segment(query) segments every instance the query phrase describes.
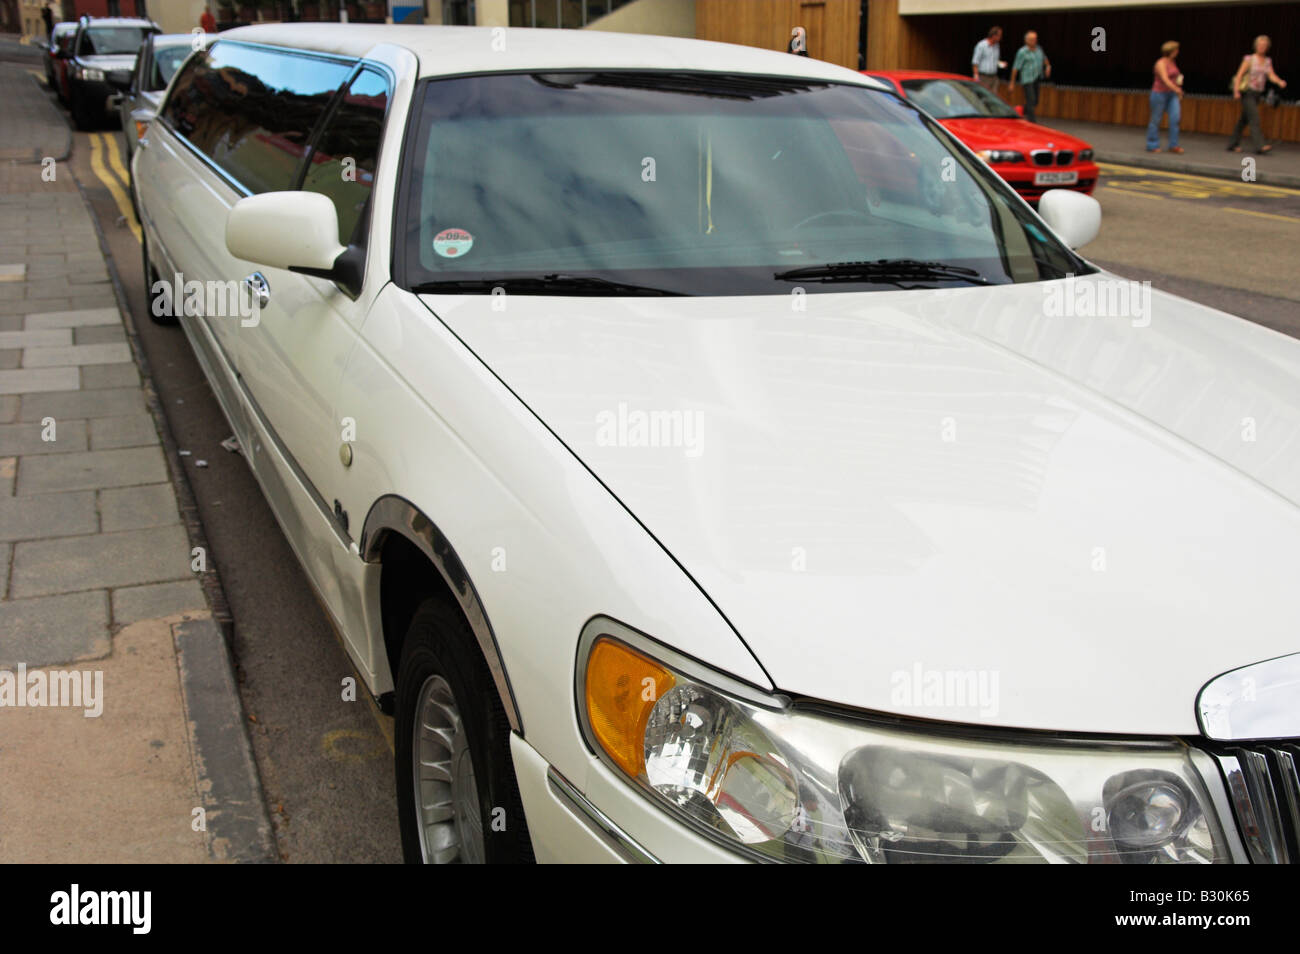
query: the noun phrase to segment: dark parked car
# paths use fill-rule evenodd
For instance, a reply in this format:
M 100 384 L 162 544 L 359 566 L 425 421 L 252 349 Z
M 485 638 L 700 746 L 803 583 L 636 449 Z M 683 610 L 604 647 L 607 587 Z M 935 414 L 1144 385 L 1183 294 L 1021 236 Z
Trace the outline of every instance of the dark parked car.
M 78 25 L 75 21 L 56 23 L 44 50 L 44 66 L 47 83 L 51 89 L 55 91 L 61 101 L 66 103 L 68 90 L 68 65 L 73 41 Z
M 102 123 L 108 114 L 110 98 L 128 89 L 135 68 L 137 51 L 146 36 L 162 31 L 148 19 L 115 17 L 97 18 L 83 16 L 78 23 L 68 68 L 69 78 L 69 106 L 78 129 L 88 129 Z

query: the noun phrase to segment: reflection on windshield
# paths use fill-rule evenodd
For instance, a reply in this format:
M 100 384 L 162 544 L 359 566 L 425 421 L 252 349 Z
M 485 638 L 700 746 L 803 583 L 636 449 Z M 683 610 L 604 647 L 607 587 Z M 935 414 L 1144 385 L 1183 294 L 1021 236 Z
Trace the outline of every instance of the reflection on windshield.
M 153 66 L 150 89 L 155 90 L 160 90 L 165 88 L 173 76 L 188 56 L 192 49 L 189 45 L 175 47 L 155 48 L 153 56 Z
M 920 262 L 936 266 L 856 269 L 808 282 L 807 292 L 960 285 L 1030 281 L 1088 270 L 1087 266 L 1045 234 L 997 176 L 952 148 L 948 135 L 926 117 L 888 94 L 862 87 L 797 80 L 698 74 L 613 73 L 488 75 L 426 82 L 413 160 L 406 240 L 408 286 L 481 294 L 484 281 L 531 288 L 549 276 L 563 275 L 565 293 L 586 294 L 575 279 L 593 278 L 690 295 L 790 294 L 790 271 L 835 263 Z
M 99 55 L 136 54 L 149 28 L 142 27 L 94 27 L 82 32 L 77 54 L 81 56 Z
M 925 80 L 906 80 L 902 84 L 910 100 L 936 118 L 980 117 L 1019 118 L 1019 114 L 995 94 L 976 82 L 942 79 Z

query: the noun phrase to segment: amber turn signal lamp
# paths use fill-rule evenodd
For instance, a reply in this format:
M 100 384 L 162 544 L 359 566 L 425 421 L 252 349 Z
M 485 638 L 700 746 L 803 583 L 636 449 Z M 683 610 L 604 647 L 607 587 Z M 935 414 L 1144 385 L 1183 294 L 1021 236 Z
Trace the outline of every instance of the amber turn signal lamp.
M 137 140 L 143 138 L 148 127 L 148 123 L 140 120 L 135 120 L 135 127 L 137 136 Z
M 601 638 L 593 646 L 588 657 L 585 684 L 587 715 L 594 736 L 605 752 L 617 765 L 634 778 L 642 774 L 644 769 L 644 733 L 652 710 L 657 700 L 676 684 L 673 675 L 657 663 L 624 645 L 607 638 Z

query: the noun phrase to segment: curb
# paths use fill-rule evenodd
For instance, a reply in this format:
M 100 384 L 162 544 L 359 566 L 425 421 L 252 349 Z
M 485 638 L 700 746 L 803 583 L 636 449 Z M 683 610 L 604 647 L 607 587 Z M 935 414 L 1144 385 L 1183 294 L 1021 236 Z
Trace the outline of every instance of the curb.
M 1098 149 L 1095 156 L 1095 161 L 1168 172 L 1202 176 L 1241 182 L 1240 168 L 1225 168 L 1218 166 L 1167 158 L 1167 153 L 1158 154 L 1163 158 L 1158 159 L 1142 154 L 1118 153 L 1104 153 Z M 1300 188 L 1300 175 L 1270 172 L 1262 168 L 1262 163 L 1256 163 L 1256 183 L 1281 187 Z M 1243 156 L 1255 154 L 1242 152 Z M 1263 160 L 1269 157 L 1256 157 Z
M 93 225 L 108 271 L 133 357 L 143 379 L 142 386 L 147 407 L 159 434 L 180 513 L 191 547 L 201 547 L 209 557 L 212 552 L 202 525 L 194 493 L 180 461 L 177 444 L 154 386 L 147 357 L 144 353 L 115 261 L 83 185 L 74 175 L 78 190 Z M 234 622 L 215 563 L 209 558 L 199 579 L 214 620 L 220 629 L 228 647 L 233 647 Z
M 275 862 L 279 860 L 237 682 L 233 650 L 234 623 L 214 561 L 210 559 L 199 579 L 211 611 L 211 618 L 180 623 L 172 628 L 191 744 L 191 752 L 197 783 L 205 804 L 209 852 L 215 860 L 241 862 Z M 191 545 L 211 554 L 191 486 L 181 465 L 176 443 L 155 388 L 115 261 L 81 181 L 72 176 L 93 226 L 104 258 L 135 363 L 142 376 L 142 392 L 161 441 L 178 506 Z
M 209 853 L 214 861 L 241 863 L 272 863 L 278 861 L 268 812 L 236 682 L 230 651 L 222 634 L 212 619 L 199 619 L 173 624 L 172 632 L 198 790 L 203 803 Z

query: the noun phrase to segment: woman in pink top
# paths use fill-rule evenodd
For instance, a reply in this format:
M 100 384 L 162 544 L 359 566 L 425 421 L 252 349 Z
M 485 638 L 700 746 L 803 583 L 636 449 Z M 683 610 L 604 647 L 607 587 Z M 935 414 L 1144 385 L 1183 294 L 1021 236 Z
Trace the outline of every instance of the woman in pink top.
M 1159 126 L 1162 117 L 1167 111 L 1169 118 L 1169 151 L 1173 153 L 1184 153 L 1179 143 L 1179 126 L 1181 115 L 1182 75 L 1175 62 L 1180 46 L 1176 41 L 1168 41 L 1161 46 L 1161 56 L 1155 63 L 1153 69 L 1154 78 L 1150 98 L 1150 119 L 1147 130 L 1146 147 L 1148 152 L 1160 152 Z
M 1254 52 L 1244 57 L 1233 81 L 1233 96 L 1241 102 L 1242 109 L 1228 146 L 1228 151 L 1241 152 L 1240 142 L 1243 132 L 1249 125 L 1252 144 L 1256 153 L 1263 154 L 1271 151 L 1272 146 L 1263 144 L 1262 128 L 1259 111 L 1259 103 L 1265 92 L 1266 82 L 1270 80 L 1280 87 L 1285 88 L 1287 84 L 1274 72 L 1271 58 L 1267 55 L 1271 44 L 1270 38 L 1265 35 L 1257 36 L 1253 45 Z

